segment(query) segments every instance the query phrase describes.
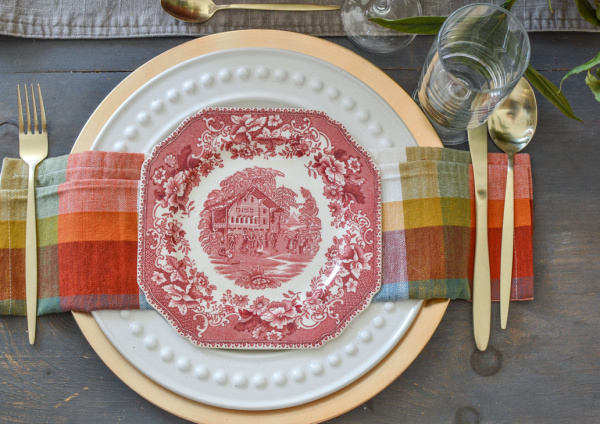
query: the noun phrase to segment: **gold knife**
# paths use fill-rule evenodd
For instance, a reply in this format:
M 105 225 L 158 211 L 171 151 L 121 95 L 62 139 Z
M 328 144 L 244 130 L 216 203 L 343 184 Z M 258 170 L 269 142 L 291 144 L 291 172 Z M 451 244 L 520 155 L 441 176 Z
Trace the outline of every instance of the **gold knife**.
M 491 283 L 489 259 L 487 211 L 488 194 L 487 189 L 488 174 L 487 167 L 488 162 L 487 153 L 487 125 L 483 124 L 473 129 L 468 129 L 468 138 L 473 167 L 476 205 L 476 233 L 472 300 L 473 304 L 473 324 L 474 336 L 477 348 L 484 352 L 487 348 L 490 336 L 491 314 Z

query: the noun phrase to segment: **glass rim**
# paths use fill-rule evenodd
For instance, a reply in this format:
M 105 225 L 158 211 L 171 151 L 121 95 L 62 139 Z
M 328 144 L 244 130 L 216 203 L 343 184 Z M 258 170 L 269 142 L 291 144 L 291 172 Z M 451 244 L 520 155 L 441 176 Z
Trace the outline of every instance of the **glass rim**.
M 529 65 L 531 54 L 531 47 L 528 33 L 522 22 L 510 11 L 500 6 L 486 3 L 472 3 L 461 7 L 454 11 L 443 23 L 436 37 L 436 50 L 442 66 L 444 70 L 455 82 L 471 91 L 478 93 L 492 93 L 515 84 L 523 77 Z M 502 12 L 515 22 L 520 29 L 525 35 L 526 46 L 527 50 L 527 56 L 525 62 L 526 66 L 512 79 L 501 87 L 492 89 L 480 89 L 471 87 L 465 84 L 446 68 L 446 64 L 442 57 L 440 49 L 440 38 L 449 23 L 450 17 L 465 9 L 468 9 L 482 6 L 490 9 L 494 9 Z

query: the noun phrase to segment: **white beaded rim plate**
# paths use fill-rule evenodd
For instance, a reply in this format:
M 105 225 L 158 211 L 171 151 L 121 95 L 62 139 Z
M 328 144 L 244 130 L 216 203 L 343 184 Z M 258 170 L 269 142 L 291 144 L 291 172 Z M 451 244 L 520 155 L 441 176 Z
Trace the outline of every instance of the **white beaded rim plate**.
M 94 312 L 94 318 L 115 348 L 141 372 L 162 386 L 189 399 L 223 408 L 247 410 L 270 410 L 300 405 L 326 396 L 353 382 L 372 368 L 398 343 L 418 313 L 422 302 L 405 301 L 393 303 L 373 303 L 352 321 L 340 336 L 316 349 L 300 350 L 232 350 L 197 347 L 176 333 L 156 311 Z M 366 148 L 414 146 L 416 142 L 406 126 L 391 107 L 374 91 L 355 77 L 330 63 L 303 54 L 281 49 L 261 48 L 240 48 L 220 51 L 195 58 L 174 66 L 145 84 L 127 99 L 109 119 L 94 142 L 92 149 L 97 150 L 150 153 L 152 148 L 172 133 L 185 118 L 204 108 L 217 107 L 283 108 L 320 110 L 344 125 L 355 140 Z

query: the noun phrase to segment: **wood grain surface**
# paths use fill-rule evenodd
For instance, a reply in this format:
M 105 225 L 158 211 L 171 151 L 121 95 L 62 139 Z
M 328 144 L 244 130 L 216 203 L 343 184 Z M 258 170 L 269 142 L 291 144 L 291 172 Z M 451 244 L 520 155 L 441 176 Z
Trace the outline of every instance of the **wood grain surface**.
M 535 301 L 511 304 L 508 329 L 500 331 L 498 306 L 493 307 L 490 349 L 482 354 L 475 350 L 471 327 L 471 304 L 459 301 L 451 303 L 438 329 L 419 357 L 397 380 L 370 401 L 329 422 L 334 423 L 449 423 L 456 422 L 597 423 L 600 417 L 600 315 L 598 281 L 600 274 L 600 168 L 599 164 L 600 104 L 595 101 L 580 75 L 567 80 L 563 89 L 584 124 L 567 119 L 540 96 L 538 130 L 527 152 L 531 153 L 534 184 L 534 231 Z M 28 345 L 25 318 L 0 317 L 0 423 L 179 423 L 184 421 L 152 405 L 126 386 L 105 366 L 85 340 L 70 314 L 39 317 L 36 346 Z M 0 37 L 0 157 L 18 155 L 15 85 L 34 82 L 42 84 L 52 140 L 50 156 L 68 153 L 84 124 L 105 96 L 132 71 L 153 57 L 188 40 L 180 38 L 85 41 L 45 41 Z M 568 70 L 592 58 L 600 49 L 600 35 L 579 33 L 531 34 L 533 66 L 557 84 Z M 406 49 L 395 55 L 360 54 L 381 68 L 410 93 L 415 89 L 420 69 L 433 38 L 419 37 Z M 331 41 L 357 51 L 345 38 L 336 38 Z M 498 150 L 490 142 L 490 151 Z

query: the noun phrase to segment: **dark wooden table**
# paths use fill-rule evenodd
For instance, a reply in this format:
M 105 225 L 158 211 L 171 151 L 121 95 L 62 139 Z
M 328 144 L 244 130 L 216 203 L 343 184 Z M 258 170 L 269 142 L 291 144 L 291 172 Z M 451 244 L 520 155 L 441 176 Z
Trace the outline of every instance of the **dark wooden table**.
M 331 421 L 335 423 L 387 422 L 438 423 L 460 422 L 583 423 L 600 421 L 600 106 L 583 82 L 583 74 L 567 80 L 563 88 L 583 124 L 567 119 L 543 98 L 539 97 L 539 121 L 536 136 L 526 151 L 531 154 L 534 185 L 534 209 L 535 302 L 512 303 L 507 331 L 500 331 L 498 305 L 494 306 L 490 348 L 483 354 L 475 349 L 471 326 L 471 305 L 467 302 L 452 302 L 437 331 L 418 358 L 400 378 L 370 401 Z M 0 316 L 0 423 L 53 423 L 91 422 L 98 423 L 174 423 L 183 421 L 145 401 L 113 375 L 86 342 L 70 313 L 39 318 L 36 345 L 29 346 L 24 318 Z M 93 41 L 47 41 L 0 37 L 0 156 L 18 157 L 16 84 L 40 83 L 43 87 L 51 137 L 50 156 L 67 155 L 83 125 L 100 102 L 129 73 L 158 54 L 188 39 L 176 38 Z M 531 34 L 533 66 L 557 84 L 567 70 L 590 59 L 600 51 L 600 34 L 568 33 Z M 404 52 L 383 56 L 362 53 L 343 37 L 330 40 L 353 50 L 378 65 L 411 94 L 414 89 L 432 37 L 418 37 Z M 498 150 L 490 143 L 490 151 Z

